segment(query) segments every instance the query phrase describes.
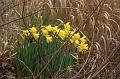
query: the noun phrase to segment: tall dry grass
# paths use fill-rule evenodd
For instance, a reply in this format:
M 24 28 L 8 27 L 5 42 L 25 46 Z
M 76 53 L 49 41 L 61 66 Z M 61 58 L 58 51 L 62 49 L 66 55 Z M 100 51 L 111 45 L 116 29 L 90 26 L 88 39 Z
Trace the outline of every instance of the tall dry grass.
M 22 28 L 24 28 L 28 27 L 31 22 L 37 26 L 37 27 L 41 26 L 38 24 L 43 24 L 43 25 L 59 23 L 64 22 L 70 22 L 72 26 L 73 27 L 77 29 L 79 28 L 79 31 L 86 36 L 90 47 L 88 52 L 84 54 L 80 54 L 79 58 L 79 62 L 75 65 L 75 73 L 73 74 L 71 79 L 84 79 L 113 79 L 119 79 L 120 77 L 120 49 L 120 7 L 119 5 L 120 1 L 118 0 L 21 0 L 23 1 L 15 0 L 1 0 L 0 3 L 0 31 L 0 44 L 1 44 L 5 45 L 6 43 L 12 47 L 16 41 L 15 37 L 16 37 L 17 32 Z M 1 46 L 0 52 L 3 53 L 3 46 L 2 48 Z M 61 74 L 56 77 L 61 78 L 62 76 Z M 41 19 L 42 20 L 44 21 L 42 23 Z

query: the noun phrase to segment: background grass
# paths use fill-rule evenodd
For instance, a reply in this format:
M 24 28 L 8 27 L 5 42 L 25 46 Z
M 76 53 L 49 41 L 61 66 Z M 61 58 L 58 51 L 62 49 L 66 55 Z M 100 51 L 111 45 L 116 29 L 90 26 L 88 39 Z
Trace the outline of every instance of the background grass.
M 79 55 L 79 60 L 76 64 L 76 67 L 75 72 L 73 78 L 75 78 L 84 79 L 82 78 L 89 79 L 93 78 L 98 79 L 119 79 L 120 77 L 120 25 L 120 1 L 118 0 L 102 0 L 102 3 L 101 0 L 21 0 L 0 0 L 0 53 L 1 59 L 6 57 L 6 61 L 7 61 L 9 57 L 11 60 L 11 54 L 15 53 L 14 48 L 17 41 L 16 38 L 17 38 L 17 34 L 20 30 L 21 28 L 25 28 L 31 26 L 28 24 L 34 25 L 35 23 L 38 28 L 42 25 L 53 24 L 58 24 L 62 22 L 68 22 L 68 20 L 75 29 L 79 28 L 79 32 L 80 32 L 86 36 L 89 44 L 89 51 L 84 54 Z M 60 74 L 59 78 L 63 76 L 61 75 Z

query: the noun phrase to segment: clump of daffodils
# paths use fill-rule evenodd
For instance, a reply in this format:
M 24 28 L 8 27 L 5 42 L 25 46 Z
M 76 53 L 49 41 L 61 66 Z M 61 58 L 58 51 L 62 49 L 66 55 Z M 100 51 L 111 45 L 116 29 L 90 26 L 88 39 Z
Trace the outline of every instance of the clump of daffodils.
M 78 52 L 82 52 L 88 50 L 88 43 L 87 45 L 86 41 L 87 43 L 86 38 L 85 36 L 82 37 L 81 38 L 79 33 L 75 33 L 70 40 L 71 43 L 74 44 L 77 49 Z
M 24 37 L 29 38 L 35 38 L 33 39 L 38 40 L 39 36 L 39 32 L 36 31 L 38 30 L 34 27 L 31 27 L 33 28 L 30 28 L 26 30 L 22 30 L 22 34 L 20 34 L 21 38 L 24 39 L 26 38 Z
M 63 27 L 56 26 L 52 25 L 54 26 L 50 25 L 46 26 L 42 26 L 41 31 L 40 29 L 40 34 L 35 27 L 30 28 L 27 30 L 22 30 L 22 34 L 20 35 L 23 40 L 25 37 L 32 37 L 36 40 L 39 40 L 37 39 L 41 36 L 40 35 L 45 37 L 46 42 L 49 43 L 51 43 L 55 40 L 52 38 L 57 38 L 62 42 L 64 42 L 68 37 L 68 40 L 70 36 L 71 37 L 69 41 L 76 47 L 77 51 L 78 52 L 82 52 L 88 50 L 88 45 L 86 39 L 86 37 L 85 36 L 81 36 L 80 33 L 75 33 L 75 32 L 72 27 L 71 27 L 69 22 L 66 23 L 61 26 Z

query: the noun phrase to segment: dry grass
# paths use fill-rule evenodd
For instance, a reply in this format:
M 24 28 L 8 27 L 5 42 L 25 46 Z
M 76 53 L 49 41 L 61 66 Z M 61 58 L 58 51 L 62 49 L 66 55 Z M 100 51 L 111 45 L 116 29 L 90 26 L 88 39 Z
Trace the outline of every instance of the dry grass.
M 110 79 L 119 79 L 120 77 L 120 5 L 119 7 L 120 1 L 118 0 L 105 0 L 105 2 L 100 0 L 49 0 L 33 0 L 35 1 L 30 0 L 22 2 L 18 0 L 1 0 L 0 3 L 0 53 L 1 55 L 6 53 L 10 53 L 13 52 L 13 46 L 14 46 L 16 42 L 17 32 L 22 28 L 28 27 L 31 20 L 35 20 L 36 22 L 36 26 L 38 27 L 41 25 L 37 25 L 37 23 L 47 25 L 48 23 L 53 24 L 57 22 L 71 22 L 72 26 L 77 29 L 78 27 L 80 32 L 86 36 L 90 47 L 88 52 L 83 55 L 82 53 L 80 56 L 80 60 L 76 65 L 76 70 L 71 79 L 75 78 L 82 79 Z M 46 20 L 47 22 L 42 23 L 41 18 L 42 18 L 42 20 Z M 62 74 L 57 77 L 62 78 Z

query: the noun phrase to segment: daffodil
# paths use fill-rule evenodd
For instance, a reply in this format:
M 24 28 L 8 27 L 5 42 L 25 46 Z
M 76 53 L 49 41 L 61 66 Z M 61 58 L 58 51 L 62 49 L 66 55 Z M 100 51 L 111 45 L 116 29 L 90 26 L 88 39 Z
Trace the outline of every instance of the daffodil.
M 72 41 L 74 40 L 70 39 L 70 42 L 74 44 L 76 46 L 77 46 L 81 43 L 80 42 L 79 40 Z
M 58 34 L 59 38 L 60 37 L 63 41 L 66 36 L 65 31 L 64 30 L 60 30 Z
M 52 27 L 52 31 L 54 35 L 55 34 L 60 30 L 58 30 L 58 26 L 54 26 L 56 27 Z
M 33 36 L 35 39 L 36 41 L 39 37 L 39 34 L 38 33 L 34 33 Z
M 74 31 L 70 31 L 70 36 L 72 36 L 75 32 Z
M 77 34 L 74 34 L 71 39 L 71 41 L 72 43 L 76 41 L 76 40 L 80 40 L 80 36 L 78 32 Z
M 37 29 L 35 27 L 31 27 L 33 28 L 30 28 L 30 31 L 32 35 L 35 33 L 37 33 Z
M 73 35 L 73 39 L 78 39 L 79 41 L 80 37 L 80 35 L 81 34 L 77 33 Z
M 64 29 L 66 36 L 69 36 L 70 35 L 70 31 L 65 29 Z
M 86 43 L 86 38 L 85 40 L 86 36 L 82 36 L 84 37 L 80 38 L 81 43 Z
M 61 29 L 57 29 L 56 32 L 56 34 L 59 34 L 60 30 Z
M 41 29 L 43 35 L 48 35 L 48 30 L 47 30 L 44 28 Z
M 53 40 L 51 36 L 46 36 L 46 41 L 47 43 L 51 43 Z
M 77 51 L 80 52 L 88 50 L 88 44 L 81 44 L 77 47 Z
M 44 28 L 48 31 L 52 31 L 53 29 L 51 25 L 49 25 Z
M 80 41 L 79 40 L 75 40 L 74 44 L 77 45 L 79 45 Z
M 64 23 L 64 29 L 68 30 L 69 31 L 71 27 L 70 28 L 70 23 L 68 21 L 65 25 Z

